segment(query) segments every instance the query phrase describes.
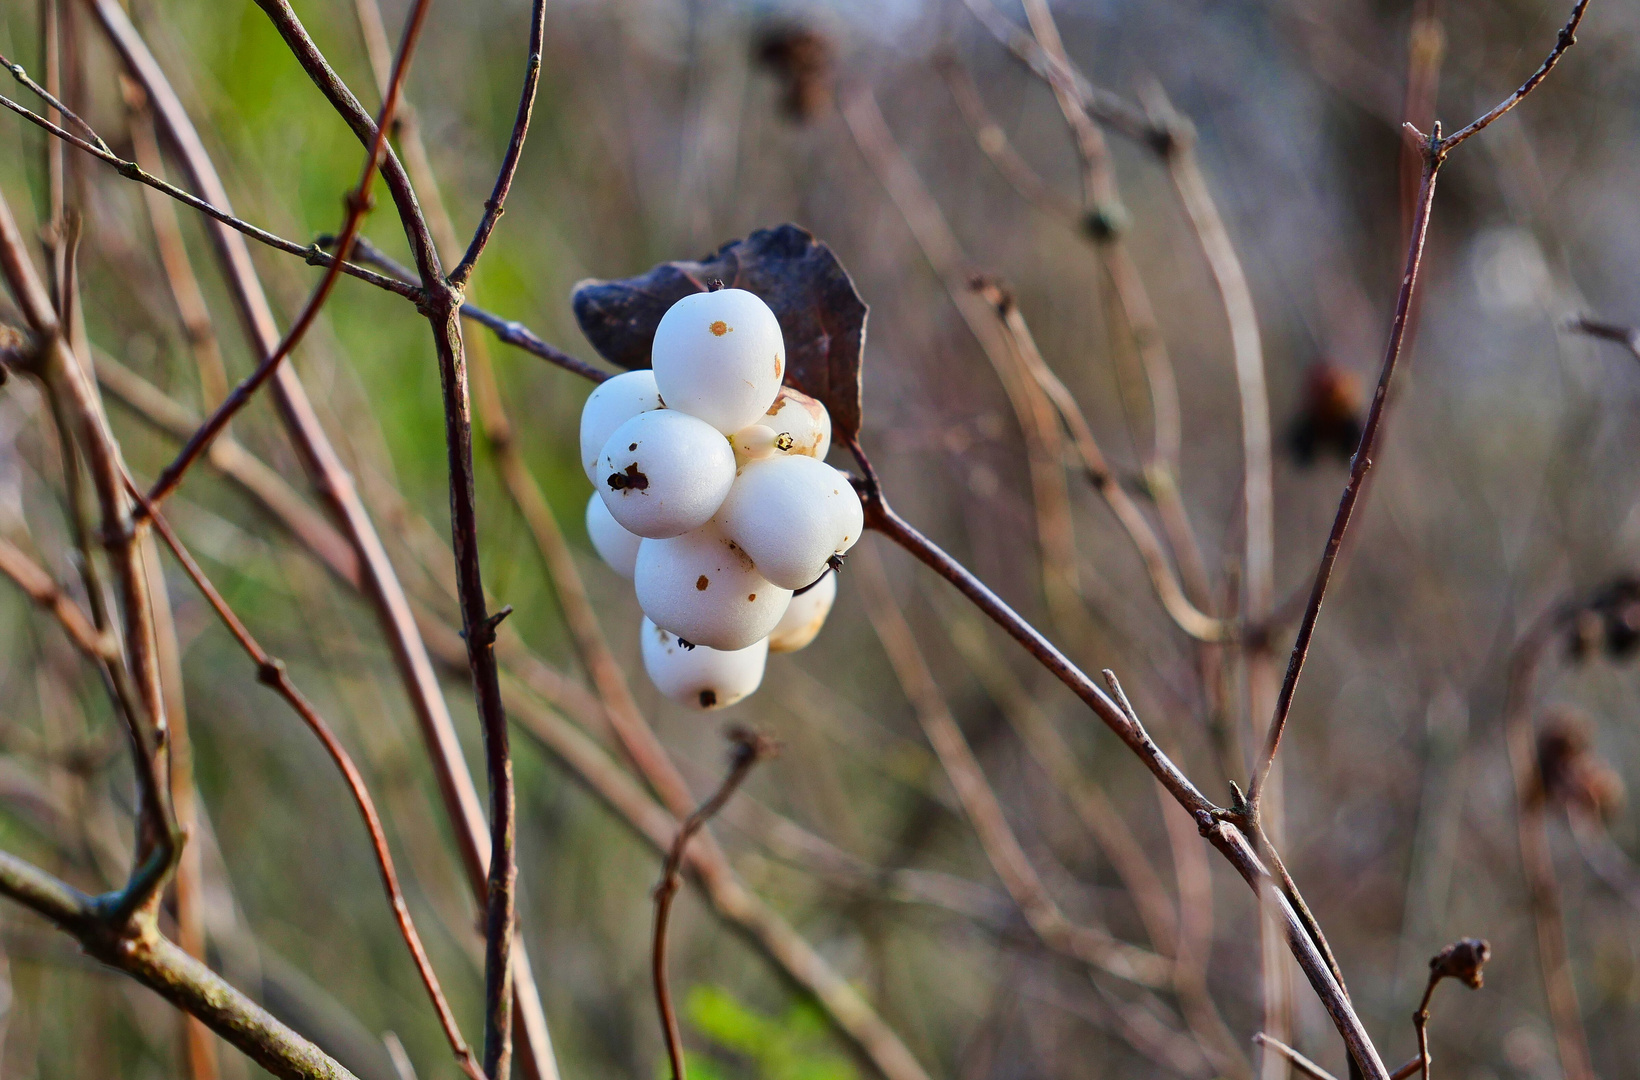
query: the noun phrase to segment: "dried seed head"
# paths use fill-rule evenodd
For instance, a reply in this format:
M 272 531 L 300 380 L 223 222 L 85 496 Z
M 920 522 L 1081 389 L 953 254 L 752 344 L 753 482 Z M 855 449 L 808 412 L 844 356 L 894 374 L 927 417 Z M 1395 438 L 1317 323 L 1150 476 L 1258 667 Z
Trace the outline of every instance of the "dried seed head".
M 1455 978 L 1475 990 L 1483 986 L 1483 969 L 1490 957 L 1490 946 L 1484 939 L 1465 938 L 1446 947 L 1430 960 L 1431 980 L 1435 981 L 1444 978 Z

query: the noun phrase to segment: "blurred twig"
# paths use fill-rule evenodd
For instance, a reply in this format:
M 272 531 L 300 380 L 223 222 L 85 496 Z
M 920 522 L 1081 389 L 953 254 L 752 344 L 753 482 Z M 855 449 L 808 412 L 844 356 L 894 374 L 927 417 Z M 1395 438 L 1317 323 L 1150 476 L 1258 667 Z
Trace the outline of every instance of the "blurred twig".
M 1066 917 L 1050 895 L 1026 855 L 980 765 L 957 724 L 892 594 L 877 552 L 868 548 L 855 554 L 850 563 L 857 567 L 868 614 L 900 683 L 958 796 L 990 863 L 1037 936 L 1050 948 L 1113 975 L 1149 986 L 1165 985 L 1169 980 L 1169 966 L 1163 958 L 1115 939 L 1103 928 L 1077 924 Z

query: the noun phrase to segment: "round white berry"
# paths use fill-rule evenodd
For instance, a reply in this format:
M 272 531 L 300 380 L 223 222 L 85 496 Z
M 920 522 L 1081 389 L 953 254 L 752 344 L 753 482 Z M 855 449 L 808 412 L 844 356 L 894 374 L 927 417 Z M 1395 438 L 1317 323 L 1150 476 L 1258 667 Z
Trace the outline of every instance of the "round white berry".
M 782 618 L 768 638 L 769 650 L 776 653 L 794 652 L 807 646 L 819 633 L 833 605 L 837 591 L 837 574 L 828 571 L 819 581 L 806 591 L 793 597 Z
M 824 461 L 830 448 L 832 431 L 829 413 L 821 402 L 789 386 L 783 386 L 775 400 L 758 423 L 776 432 L 776 447 L 780 452 L 798 454 Z M 789 436 L 790 445 L 782 445 L 781 435 Z
M 685 706 L 702 711 L 723 708 L 740 700 L 757 689 L 762 679 L 769 647 L 767 639 L 760 640 L 745 649 L 721 651 L 702 645 L 687 647 L 673 634 L 659 628 L 646 617 L 641 630 L 641 648 L 645 668 L 652 681 L 663 695 Z
M 778 320 L 770 308 L 754 294 L 737 288 L 687 295 L 672 306 L 659 321 L 652 347 L 652 364 L 657 386 L 668 407 L 697 416 L 728 436 L 757 421 L 776 398 L 785 370 L 785 350 Z
M 694 417 L 667 408 L 636 415 L 615 429 L 599 454 L 594 484 L 614 519 L 629 532 L 648 538 L 674 537 L 701 526 L 713 516 L 733 483 L 735 472 L 734 456 L 727 439 L 715 429 Z
M 835 553 L 840 555 L 845 553 L 857 543 L 864 531 L 863 503 L 846 475 L 838 471 L 837 476 L 841 482 L 840 497 L 831 502 L 838 538 Z
M 859 502 L 845 475 L 828 465 L 803 455 L 773 457 L 744 466 L 715 518 L 729 538 L 745 552 L 763 575 L 781 587 L 796 589 L 812 584 L 825 569 L 829 558 L 855 537 L 846 504 Z
M 633 577 L 638 548 L 642 538 L 628 531 L 611 515 L 600 494 L 594 491 L 588 502 L 585 518 L 587 532 L 595 550 L 605 563 L 628 580 Z
M 737 467 L 772 457 L 780 452 L 777 448 L 778 433 L 763 424 L 754 424 L 735 433 L 729 440 L 734 451 Z
M 625 372 L 609 379 L 595 387 L 583 406 L 580 428 L 580 456 L 589 480 L 597 483 L 598 456 L 614 429 L 636 415 L 663 407 L 652 371 L 645 369 Z
M 778 587 L 757 571 L 751 560 L 712 523 L 699 529 L 671 539 L 646 539 L 640 546 L 634 573 L 636 596 L 645 614 L 659 626 L 695 644 L 723 650 L 740 650 L 767 636 L 779 622 L 791 598 L 791 590 Z

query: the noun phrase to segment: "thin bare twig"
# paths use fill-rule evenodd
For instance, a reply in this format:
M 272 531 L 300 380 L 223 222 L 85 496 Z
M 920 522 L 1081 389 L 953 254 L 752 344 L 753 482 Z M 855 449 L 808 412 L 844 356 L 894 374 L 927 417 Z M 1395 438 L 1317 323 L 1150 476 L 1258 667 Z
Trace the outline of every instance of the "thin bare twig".
M 504 211 L 504 205 L 521 157 L 530 122 L 540 74 L 545 17 L 545 0 L 534 0 L 524 81 L 509 143 L 491 195 L 485 202 L 485 211 L 461 260 L 448 276 L 448 282 L 458 290 L 465 288 L 498 220 Z
M 1413 295 L 1418 281 L 1438 173 L 1443 159 L 1439 153 L 1439 129 L 1438 124 L 1426 150 L 1418 203 L 1381 373 L 1348 478 L 1310 593 L 1266 737 L 1266 743 L 1248 786 L 1247 802 L 1255 818 L 1259 799 L 1278 750 L 1296 687 L 1310 645 L 1325 594 L 1354 509 L 1362 491 L 1386 407 L 1391 380 L 1403 350 Z
M 49 572 L 8 540 L 0 537 L 0 573 L 12 579 L 33 603 L 52 614 L 72 642 L 88 656 L 98 661 L 117 662 L 120 654 L 112 638 L 98 630 L 91 618 L 64 591 Z
M 661 880 L 654 891 L 655 910 L 652 952 L 652 979 L 672 1072 L 673 1080 L 687 1080 L 681 1036 L 667 978 L 667 935 L 670 910 L 681 883 L 680 871 L 689 842 L 729 800 L 757 763 L 774 755 L 778 750 L 772 740 L 747 729 L 734 728 L 728 734 L 732 744 L 729 770 L 716 792 L 684 820 L 671 844 L 664 862 Z
M 575 357 L 548 343 L 523 323 L 505 318 L 465 301 L 461 305 L 461 316 L 490 328 L 501 342 L 521 349 L 594 383 L 600 383 L 610 378 L 611 374 Z M 413 287 L 411 271 L 383 252 L 366 238 L 358 237 L 354 245 L 354 252 L 360 261 L 383 269 L 408 287 Z M 335 238 L 327 234 L 316 238 L 315 247 L 327 248 L 335 244 Z
M 1598 338 L 1615 342 L 1624 346 L 1638 359 L 1640 359 L 1640 328 L 1595 320 L 1587 316 L 1580 316 L 1567 327 L 1575 332 Z
M 322 519 L 314 521 L 295 511 L 301 503 L 270 481 L 271 471 L 231 456 L 229 462 L 250 491 L 276 514 L 286 514 L 299 535 L 346 580 L 357 582 L 378 618 L 419 725 L 472 891 L 482 904 L 486 895 L 490 855 L 484 813 L 433 665 L 402 586 L 347 471 L 318 420 L 299 377 L 290 365 L 279 365 L 271 389 L 281 417 L 314 488 L 328 504 L 352 551 L 351 560 L 335 549 Z M 193 123 L 156 60 L 117 0 L 92 0 L 97 17 L 131 73 L 143 87 L 192 185 L 218 207 L 230 207 L 227 192 Z M 214 220 L 209 229 L 232 296 L 256 351 L 264 357 L 276 349 L 281 335 L 241 234 Z M 548 1029 L 525 949 L 513 952 L 515 990 L 528 1070 L 540 1080 L 557 1080 Z M 397 164 L 389 151 L 383 159 L 383 172 L 391 181 Z M 357 576 L 347 577 L 350 564 Z
M 150 504 L 147 508 L 149 518 L 183 570 L 257 668 L 257 680 L 281 695 L 320 741 L 345 781 L 367 827 L 381 878 L 400 931 L 459 1065 L 474 1080 L 485 1078 L 461 1032 L 422 943 L 401 888 L 380 817 L 361 773 L 328 724 L 290 679 L 284 663 L 265 651 L 185 548 L 163 514 Z M 144 499 L 140 488 L 131 482 L 128 489 L 139 503 Z
M 1371 464 L 1390 384 L 1403 345 L 1422 255 L 1439 170 L 1449 152 L 1520 103 L 1543 80 L 1575 41 L 1575 33 L 1590 0 L 1578 0 L 1552 51 L 1536 72 L 1502 103 L 1450 137 L 1443 138 L 1438 121 L 1427 138 L 1409 124 L 1404 127 L 1405 135 L 1423 142 L 1423 172 L 1406 259 L 1384 363 L 1345 488 L 1304 613 L 1269 728 L 1264 753 L 1249 783 L 1248 802 L 1255 821 L 1259 796 L 1278 749 L 1287 716 L 1334 565 L 1356 502 Z
M 1505 741 L 1514 778 L 1517 838 L 1534 924 L 1540 972 L 1561 1068 L 1567 1080 L 1593 1080 L 1593 1070 L 1569 955 L 1560 881 L 1550 849 L 1533 719 L 1534 687 L 1543 655 L 1573 617 L 1576 606 L 1562 603 L 1541 614 L 1516 645 L 1510 660 L 1504 718 Z
M 904 692 L 954 789 L 993 869 L 1043 945 L 1094 968 L 1143 985 L 1166 986 L 1171 980 L 1170 965 L 1161 957 L 1118 940 L 1102 928 L 1073 923 L 1050 896 L 1004 814 L 1002 806 L 956 722 L 889 587 L 887 576 L 874 549 L 858 551 L 850 562 L 857 567 L 868 614 Z
M 1336 1080 L 1333 1076 L 1323 1068 L 1287 1044 L 1260 1031 L 1253 1036 L 1253 1042 L 1257 1045 L 1277 1052 L 1285 1058 L 1300 1072 L 1316 1080 Z
M 45 130 L 56 138 L 105 162 L 126 177 L 148 186 L 267 246 L 328 268 L 337 260 L 312 245 L 298 244 L 236 217 L 217 203 L 206 201 L 148 172 L 139 163 L 123 159 L 55 124 L 5 96 L 0 94 L 0 106 L 12 111 Z M 343 262 L 341 272 L 412 300 L 416 295 L 414 288 L 355 264 Z
M 266 382 L 285 358 L 290 355 L 318 316 L 335 285 L 373 201 L 370 193 L 375 173 L 386 146 L 386 140 L 414 49 L 430 5 L 429 0 L 418 0 L 408 18 L 388 90 L 360 179 L 346 198 L 347 213 L 334 260 L 278 347 L 221 403 L 154 482 L 147 495 L 147 503 L 158 505 L 180 484 L 186 470 L 205 452 L 209 445 Z
M 1443 141 L 1440 148 L 1444 151 L 1450 151 L 1513 109 L 1544 80 L 1569 48 L 1576 43 L 1575 33 L 1585 14 L 1590 0 L 1578 0 L 1567 22 L 1558 34 L 1556 43 L 1539 68 L 1511 94 L 1491 110 Z

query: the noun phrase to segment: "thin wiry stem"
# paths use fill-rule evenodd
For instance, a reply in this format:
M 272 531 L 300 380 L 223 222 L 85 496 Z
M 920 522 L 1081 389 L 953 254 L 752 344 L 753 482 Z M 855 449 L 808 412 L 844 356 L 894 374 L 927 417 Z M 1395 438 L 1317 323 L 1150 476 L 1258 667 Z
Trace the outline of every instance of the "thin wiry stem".
M 1256 821 L 1258 798 L 1277 751 L 1293 696 L 1336 559 L 1371 462 L 1391 380 L 1403 346 L 1425 241 L 1438 172 L 1448 153 L 1520 103 L 1544 79 L 1575 41 L 1575 34 L 1590 0 L 1578 0 L 1552 51 L 1540 67 L 1507 100 L 1450 137 L 1442 138 L 1438 121 L 1427 139 L 1409 124 L 1403 130 L 1423 142 L 1423 172 L 1403 274 L 1384 363 L 1347 482 L 1312 588 L 1269 728 L 1265 752 L 1249 783 L 1248 800 L 1252 817 Z
M 449 283 L 457 289 L 464 289 L 504 209 L 504 205 L 521 157 L 529 127 L 540 74 L 545 17 L 545 0 L 534 0 L 524 81 L 509 143 L 490 198 L 484 203 L 485 211 L 462 259 L 448 276 Z
M 336 284 L 353 243 L 373 202 L 370 192 L 411 59 L 430 4 L 428 0 L 417 0 L 406 24 L 389 87 L 359 181 L 347 197 L 347 215 L 337 245 L 337 255 L 279 346 L 222 402 L 154 482 L 147 495 L 147 502 L 157 505 L 180 484 L 187 469 L 205 452 L 213 440 L 271 377 L 281 362 L 292 353 L 316 319 Z
M 165 778 L 165 716 L 138 525 L 133 520 L 122 483 L 124 464 L 88 370 L 71 348 L 65 324 L 34 267 L 8 203 L 0 195 L 0 269 L 35 338 L 35 372 L 74 443 L 84 453 L 101 518 L 101 533 L 122 601 L 124 663 L 108 665 L 136 760 L 140 803 L 135 867 L 124 888 L 97 901 L 111 925 L 122 926 L 141 913 L 145 924 L 153 920 L 151 906 L 174 865 L 181 843 Z
M 485 1078 L 461 1033 L 417 931 L 402 890 L 378 812 L 363 777 L 330 727 L 290 678 L 283 662 L 269 654 L 257 641 L 178 538 L 164 515 L 150 503 L 146 508 L 149 518 L 183 570 L 257 668 L 257 680 L 282 696 L 322 744 L 348 786 L 369 833 L 378 869 L 398 926 L 459 1065 L 474 1080 Z M 140 489 L 132 482 L 128 490 L 139 503 L 145 500 Z
M 86 655 L 100 662 L 118 661 L 118 651 L 111 637 L 100 632 L 91 619 L 65 592 L 48 571 L 8 540 L 0 537 L 0 573 L 10 578 L 32 602 L 53 616 L 73 643 Z
M 269 247 L 328 268 L 337 260 L 311 245 L 300 245 L 236 217 L 231 213 L 148 172 L 138 162 L 125 160 L 78 136 L 1 94 L 0 105 L 16 113 L 59 139 L 107 163 L 127 178 L 146 185 Z M 413 301 L 417 294 L 414 288 L 354 264 L 343 262 L 342 272 Z
M 1578 0 L 1568 20 L 1559 32 L 1556 43 L 1539 68 L 1516 90 L 1491 110 L 1441 142 L 1441 150 L 1449 151 L 1476 134 L 1514 108 L 1544 80 L 1569 48 L 1576 43 L 1575 33 L 1585 14 L 1590 0 Z
M 1163 986 L 1171 980 L 1170 966 L 1163 958 L 1114 938 L 1105 929 L 1072 923 L 1049 894 L 1005 816 L 1002 806 L 955 720 L 889 588 L 887 576 L 874 550 L 867 549 L 854 555 L 851 562 L 858 565 L 867 612 L 899 682 L 958 797 L 988 859 L 1034 933 L 1049 948 L 1089 966 L 1144 985 Z
M 492 330 L 501 342 L 514 346 L 595 383 L 600 383 L 610 378 L 611 374 L 571 355 L 547 342 L 521 322 L 510 320 L 464 301 L 460 311 L 462 317 L 478 323 Z M 354 245 L 354 252 L 360 261 L 383 269 L 407 286 L 412 282 L 412 272 L 383 252 L 366 238 L 358 237 Z M 325 248 L 335 245 L 335 237 L 325 233 L 316 239 L 315 246 Z
M 67 106 L 55 95 L 31 78 L 21 64 L 16 63 L 0 54 L 0 67 L 5 67 L 17 81 L 43 99 L 59 114 L 76 125 L 89 137 L 95 148 L 108 157 L 114 157 L 113 153 L 106 143 L 87 122 Z
M 328 505 L 351 551 L 337 549 L 329 523 L 308 513 L 270 469 L 246 455 L 228 455 L 220 463 L 214 450 L 210 461 L 237 470 L 233 475 L 346 580 L 357 583 L 377 616 L 422 733 L 472 892 L 482 904 L 486 894 L 490 852 L 484 813 L 434 667 L 403 588 L 348 473 L 316 416 L 299 377 L 290 365 L 279 366 L 271 390 L 280 415 L 313 486 Z M 231 202 L 200 136 L 157 61 L 117 0 L 91 0 L 99 21 L 135 79 L 143 86 L 191 184 L 216 205 L 227 209 Z M 209 229 L 232 297 L 255 350 L 265 357 L 276 348 L 281 336 L 243 237 L 224 223 L 213 221 Z M 530 1040 L 526 1059 L 531 1072 L 542 1080 L 556 1080 L 557 1071 L 526 951 L 517 949 L 513 965 L 522 1036 Z M 381 167 L 391 184 L 396 163 L 389 151 Z
M 471 405 L 460 317 L 461 291 L 443 274 L 437 248 L 402 164 L 390 151 L 383 159 L 382 171 L 412 251 L 421 284 L 420 309 L 431 329 L 439 369 L 449 484 L 451 533 L 458 597 L 475 697 L 481 725 L 490 798 L 490 863 L 486 881 L 486 920 L 484 1069 L 491 1080 L 503 1080 L 509 1073 L 512 1053 L 513 951 L 516 906 L 515 789 L 507 723 L 494 647 L 496 626 L 510 609 L 488 613 L 478 546 L 478 518 L 472 450 Z M 333 69 L 286 0 L 257 0 L 307 75 L 365 145 L 379 145 L 385 135 Z
M 1333 1076 L 1323 1068 L 1305 1056 L 1283 1042 L 1260 1031 L 1253 1036 L 1253 1043 L 1270 1050 L 1274 1050 L 1289 1061 L 1295 1069 L 1314 1080 L 1336 1080 Z
M 1593 337 L 1618 343 L 1626 347 L 1636 358 L 1640 360 L 1640 328 L 1595 320 L 1583 315 L 1569 325 L 1569 329 Z
M 1364 487 L 1384 415 L 1391 382 L 1404 347 L 1412 300 L 1418 281 L 1438 172 L 1443 159 L 1432 146 L 1426 155 L 1418 202 L 1380 377 L 1335 517 L 1299 628 L 1266 737 L 1266 744 L 1249 784 L 1247 798 L 1250 813 L 1255 821 L 1259 798 L 1281 742 L 1297 683 L 1312 639 L 1319 614 L 1353 511 Z
M 654 891 L 655 912 L 652 948 L 652 979 L 672 1073 L 673 1080 L 687 1080 L 681 1036 L 667 978 L 667 934 L 671 907 L 681 883 L 680 872 L 690 840 L 721 810 L 758 762 L 774 754 L 777 747 L 767 738 L 744 729 L 733 729 L 729 734 L 732 744 L 730 768 L 717 790 L 684 820 L 668 850 L 660 882 Z

